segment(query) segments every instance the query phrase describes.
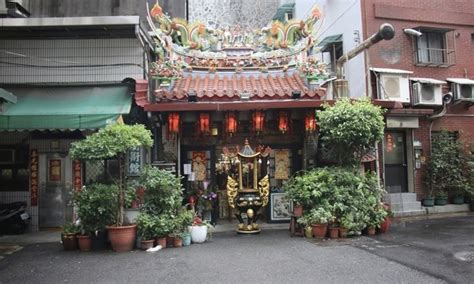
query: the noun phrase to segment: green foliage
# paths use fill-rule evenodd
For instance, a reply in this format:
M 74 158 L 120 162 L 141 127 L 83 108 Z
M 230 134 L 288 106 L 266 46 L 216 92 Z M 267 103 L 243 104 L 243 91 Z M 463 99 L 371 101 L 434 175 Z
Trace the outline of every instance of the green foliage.
M 144 203 L 144 208 L 149 212 L 153 212 L 154 214 L 169 213 L 175 214 L 180 207 L 182 202 L 182 190 L 180 179 L 168 171 L 149 166 L 146 166 L 142 172 L 140 178 L 140 185 L 145 188 Z
M 144 125 L 134 125 L 114 124 L 108 126 L 89 136 L 85 139 L 71 144 L 70 154 L 73 159 L 86 160 L 102 160 L 116 157 L 120 154 L 124 154 L 129 150 L 141 146 L 150 147 L 153 142 L 151 132 L 144 127 Z
M 105 229 L 106 226 L 115 222 L 117 215 L 116 216 L 117 209 L 118 189 L 116 185 L 93 184 L 92 185 L 85 187 L 80 191 L 75 192 L 74 197 L 74 203 L 77 208 L 77 213 L 80 220 L 82 231 L 87 233 Z
M 174 219 L 174 228 L 173 233 L 176 235 L 180 235 L 185 232 L 186 232 L 187 228 L 192 225 L 194 218 L 194 213 L 192 210 L 188 210 L 184 207 L 182 207 Z
M 138 234 L 142 239 L 143 240 L 150 240 L 154 238 L 155 236 L 156 218 L 152 215 L 144 212 L 140 212 L 136 220 Z
M 304 214 L 303 216 L 298 219 L 298 222 L 303 225 L 323 224 L 327 224 L 330 222 L 332 222 L 334 217 L 332 215 L 328 210 L 322 207 L 317 207 L 319 208 L 314 208 L 309 211 L 309 212 Z
M 80 228 L 73 223 L 71 222 L 64 224 L 64 226 L 62 228 L 62 233 L 65 234 L 76 234 L 80 232 Z
M 360 163 L 362 156 L 374 147 L 375 143 L 379 141 L 383 138 L 384 128 L 384 123 L 383 110 L 379 107 L 372 104 L 370 100 L 366 99 L 360 100 L 351 100 L 346 98 L 337 101 L 333 106 L 325 105 L 323 111 L 318 111 L 317 113 L 323 147 L 328 151 L 328 155 L 336 161 L 342 166 L 356 166 Z
M 468 169 L 468 164 L 466 158 L 463 154 L 460 143 L 450 137 L 449 132 L 443 131 L 433 137 L 432 146 L 432 152 L 427 164 L 428 168 L 427 183 L 429 187 L 430 197 L 435 191 L 437 196 L 447 196 L 447 191 L 469 192 L 470 187 L 468 171 L 463 169 Z
M 311 225 L 310 221 L 315 219 L 314 213 L 322 214 L 327 211 L 332 217 L 327 219 L 333 223 L 339 223 L 348 229 L 360 231 L 370 222 L 373 211 L 378 210 L 384 192 L 378 184 L 376 175 L 370 174 L 362 175 L 347 168 L 333 167 L 317 168 L 295 177 L 286 184 L 287 196 L 294 201 L 300 203 L 304 208 L 305 214 L 299 222 L 307 225 Z
M 388 215 L 388 211 L 382 206 L 379 206 L 381 205 L 375 207 L 371 210 L 368 210 L 369 216 L 367 223 L 367 226 L 370 226 L 375 228 L 379 228 L 381 224 Z

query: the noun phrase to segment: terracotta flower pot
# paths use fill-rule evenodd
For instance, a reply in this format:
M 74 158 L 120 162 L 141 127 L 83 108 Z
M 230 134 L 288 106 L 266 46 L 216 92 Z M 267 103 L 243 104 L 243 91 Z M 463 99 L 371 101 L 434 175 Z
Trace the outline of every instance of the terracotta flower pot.
M 167 246 L 167 242 L 166 237 L 160 237 L 155 239 L 157 245 L 160 245 L 163 249 L 167 247 L 166 244 Z
M 127 226 L 107 226 L 108 234 L 111 245 L 113 250 L 117 252 L 127 252 L 132 250 L 134 246 L 135 242 L 137 226 L 134 224 Z
M 330 227 L 329 230 L 330 237 L 331 239 L 335 239 L 339 238 L 339 228 L 337 227 Z
M 370 226 L 368 227 L 367 228 L 367 234 L 370 235 L 375 235 L 375 228 L 376 227 Z
M 87 252 L 85 251 L 90 251 L 91 249 L 92 244 L 91 237 L 90 235 L 78 235 L 75 237 L 77 237 L 79 248 L 82 251 Z
M 72 250 L 76 250 L 78 247 L 77 241 L 76 234 L 61 234 L 62 243 L 64 250 L 68 251 Z
M 341 238 L 347 238 L 348 233 L 348 229 L 340 227 L 339 230 L 340 239 Z
M 293 210 L 293 215 L 296 217 L 301 217 L 303 213 L 303 207 L 301 206 L 295 206 Z
M 176 247 L 181 247 L 183 246 L 183 242 L 182 238 L 178 237 L 175 237 L 174 240 L 173 244 L 175 248 Z
M 152 248 L 154 244 L 154 240 L 142 240 L 140 243 L 140 247 L 142 250 L 146 250 Z
M 387 233 L 389 229 L 391 222 L 390 218 L 385 218 L 383 222 L 381 223 L 380 228 L 380 233 Z
M 327 224 L 312 224 L 312 228 L 314 237 L 317 238 L 321 238 L 321 239 L 325 237 L 327 233 Z

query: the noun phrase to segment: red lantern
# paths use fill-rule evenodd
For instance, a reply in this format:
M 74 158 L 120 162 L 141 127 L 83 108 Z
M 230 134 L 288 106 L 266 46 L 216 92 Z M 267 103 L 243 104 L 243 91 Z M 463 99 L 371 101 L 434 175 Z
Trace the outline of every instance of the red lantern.
M 210 114 L 208 113 L 200 113 L 199 116 L 198 123 L 199 131 L 202 133 L 209 133 L 210 131 Z
M 317 126 L 317 122 L 315 116 L 316 115 L 312 112 L 306 114 L 305 119 L 305 129 L 307 133 L 312 133 L 316 131 Z
M 289 119 L 288 112 L 282 111 L 280 111 L 278 115 L 278 128 L 282 133 L 286 133 L 288 131 L 289 127 Z
M 179 131 L 180 116 L 179 113 L 170 113 L 168 116 L 168 132 L 171 133 L 178 133 Z
M 253 127 L 256 132 L 260 132 L 263 131 L 264 125 L 264 112 L 262 111 L 255 111 L 252 116 L 253 120 Z
M 229 114 L 228 112 L 225 118 L 225 128 L 227 133 L 231 135 L 235 134 L 237 131 L 237 116 L 235 112 L 230 112 Z

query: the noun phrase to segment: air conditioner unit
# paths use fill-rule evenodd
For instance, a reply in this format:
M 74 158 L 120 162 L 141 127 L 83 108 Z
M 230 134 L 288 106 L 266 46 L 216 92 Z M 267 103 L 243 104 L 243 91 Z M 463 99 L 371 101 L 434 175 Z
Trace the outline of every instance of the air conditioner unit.
M 453 88 L 454 100 L 469 101 L 474 101 L 474 85 L 468 84 L 453 84 Z
M 442 94 L 441 85 L 437 84 L 423 83 L 417 82 L 413 84 L 412 92 L 413 96 L 413 105 L 442 105 Z
M 409 91 L 409 87 L 408 76 L 404 74 L 380 74 L 379 84 L 378 89 L 379 99 L 384 99 L 408 103 L 410 102 Z

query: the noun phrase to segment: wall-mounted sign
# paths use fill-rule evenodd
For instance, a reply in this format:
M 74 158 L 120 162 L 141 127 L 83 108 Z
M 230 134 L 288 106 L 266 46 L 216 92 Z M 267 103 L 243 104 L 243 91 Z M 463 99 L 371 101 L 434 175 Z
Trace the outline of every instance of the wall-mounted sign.
M 77 191 L 81 190 L 82 186 L 82 166 L 80 161 L 78 160 L 74 160 L 73 163 L 73 176 L 74 190 Z
M 31 206 L 37 206 L 38 204 L 38 154 L 37 150 L 31 150 L 30 153 L 30 190 Z
M 59 159 L 50 159 L 49 162 L 49 181 L 56 182 L 60 182 L 61 180 L 61 160 Z
M 142 148 L 138 147 L 129 151 L 127 161 L 128 161 L 127 174 L 130 176 L 138 176 L 140 173 L 142 165 L 142 160 L 141 149 Z

